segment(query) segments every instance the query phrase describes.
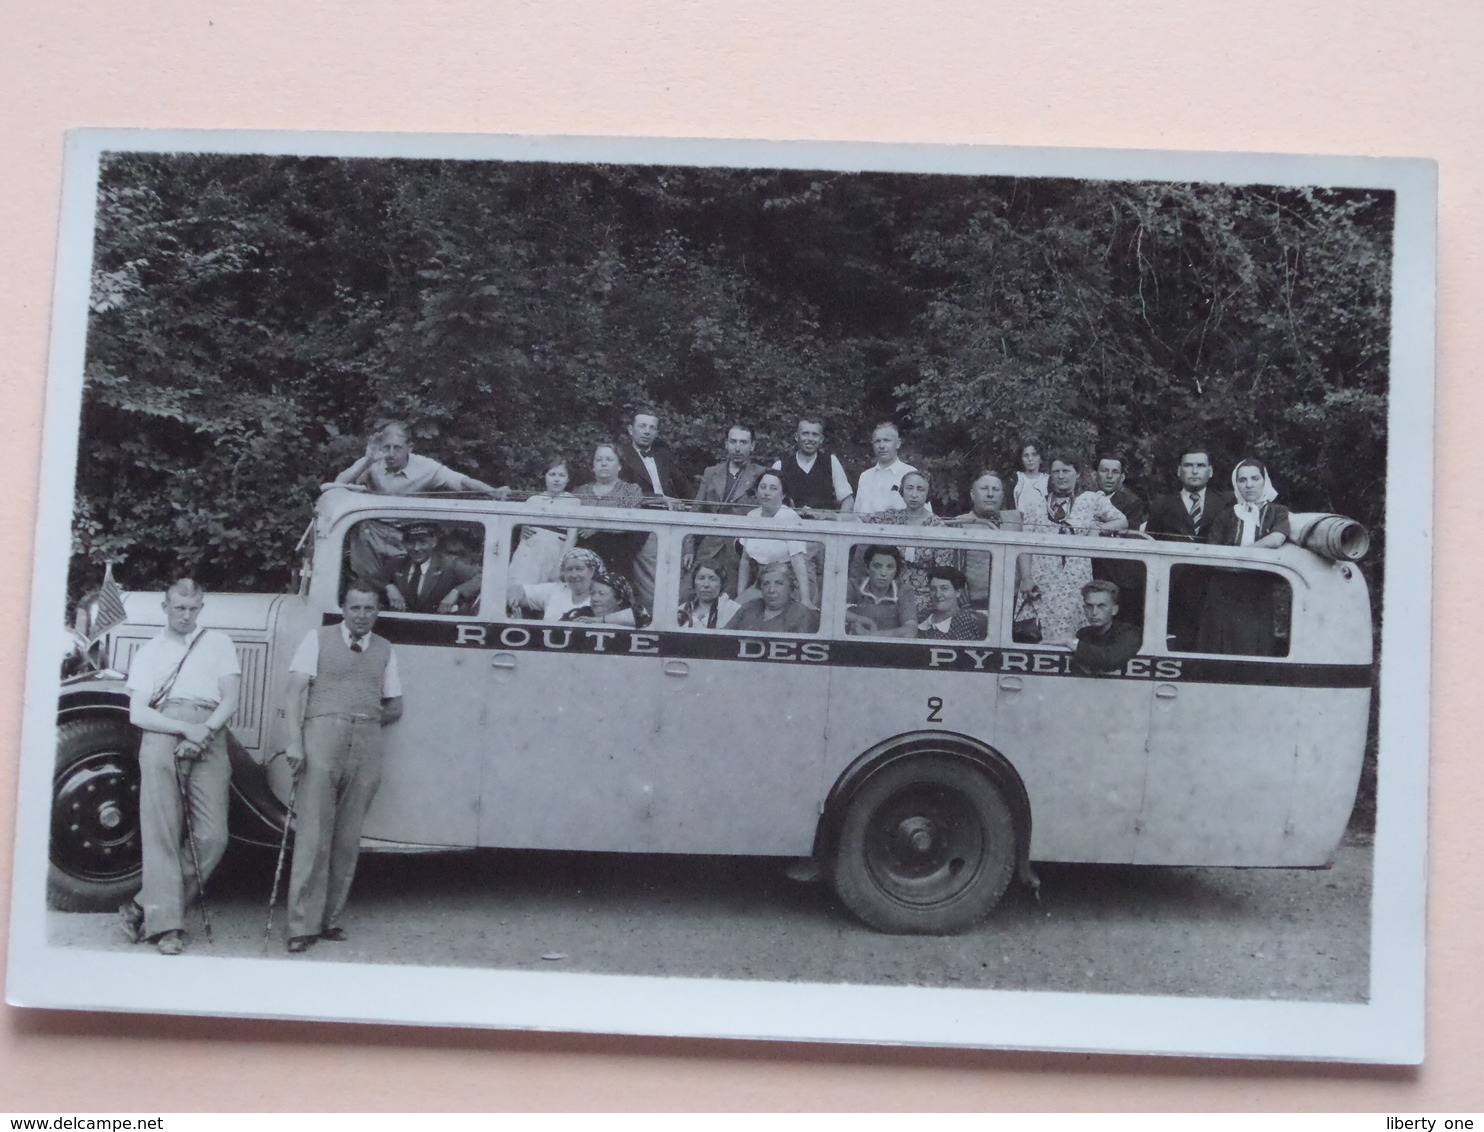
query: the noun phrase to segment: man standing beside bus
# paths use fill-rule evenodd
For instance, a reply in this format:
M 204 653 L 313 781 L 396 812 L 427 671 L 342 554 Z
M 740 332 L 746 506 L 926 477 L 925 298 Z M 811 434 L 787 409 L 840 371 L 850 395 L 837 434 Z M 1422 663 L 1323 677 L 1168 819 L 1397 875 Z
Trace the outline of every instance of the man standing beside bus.
M 140 826 L 143 861 L 142 885 L 138 895 L 119 908 L 121 927 L 132 943 L 153 938 L 161 955 L 178 955 L 184 948 L 184 911 L 212 873 L 226 849 L 230 769 L 225 730 L 239 703 L 240 669 L 234 644 L 225 633 L 195 627 L 204 602 L 204 590 L 188 577 L 175 582 L 165 593 L 166 628 L 134 653 L 129 668 L 130 722 L 142 731 L 140 747 Z
M 291 659 L 286 701 L 288 732 L 286 758 L 297 776 L 295 842 L 289 889 L 288 952 L 302 953 L 318 940 L 343 941 L 347 934 L 338 922 L 346 906 L 358 858 L 363 823 L 380 783 L 384 753 L 383 728 L 402 717 L 402 693 L 395 655 L 388 641 L 371 633 L 379 611 L 378 594 L 353 581 L 343 598 L 341 623 L 309 632 Z

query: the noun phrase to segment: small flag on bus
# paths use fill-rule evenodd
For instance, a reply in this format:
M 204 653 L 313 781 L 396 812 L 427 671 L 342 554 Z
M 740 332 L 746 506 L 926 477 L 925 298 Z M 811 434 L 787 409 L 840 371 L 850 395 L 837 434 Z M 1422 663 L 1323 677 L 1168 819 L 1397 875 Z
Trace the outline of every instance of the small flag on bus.
M 88 644 L 95 642 L 111 629 L 125 621 L 127 617 L 120 590 L 112 575 L 112 562 L 106 564 L 105 577 L 98 595 L 96 614 L 88 636 Z

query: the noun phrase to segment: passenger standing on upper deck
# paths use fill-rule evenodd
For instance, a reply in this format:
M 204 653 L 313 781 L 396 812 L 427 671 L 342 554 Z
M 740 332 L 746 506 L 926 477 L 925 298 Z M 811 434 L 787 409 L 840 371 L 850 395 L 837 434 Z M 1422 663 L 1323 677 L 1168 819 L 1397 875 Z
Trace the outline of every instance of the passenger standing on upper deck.
M 729 429 L 725 445 L 726 459 L 720 463 L 707 467 L 702 476 L 696 500 L 707 510 L 736 517 L 756 505 L 755 486 L 758 479 L 767 468 L 753 461 L 754 443 L 752 428 L 738 424 Z M 736 578 L 739 564 L 734 538 L 709 534 L 701 538 L 693 555 L 687 556 L 682 567 L 687 572 L 695 562 L 715 561 L 723 564 L 731 577 Z
M 739 568 L 738 600 L 743 601 L 751 587 L 754 568 L 758 569 L 759 585 L 761 576 L 760 568 L 776 563 L 790 566 L 797 581 L 799 598 L 806 607 L 817 609 L 808 560 L 810 547 L 805 541 L 747 537 L 740 540 L 743 551 Z M 749 512 L 746 518 L 778 521 L 795 521 L 800 517 L 793 509 L 783 505 L 784 492 L 782 479 L 778 473 L 770 470 L 760 475 L 755 488 L 760 506 Z
M 824 429 L 821 422 L 806 418 L 799 421 L 795 437 L 796 450 L 792 455 L 775 461 L 771 469 L 780 473 L 785 497 L 793 508 L 851 512 L 854 507 L 854 497 L 845 468 L 835 453 L 823 451 Z
M 660 424 L 657 411 L 645 406 L 633 413 L 628 426 L 628 440 L 619 444 L 618 451 L 621 464 L 620 477 L 644 490 L 647 503 L 658 502 L 669 509 L 682 507 L 681 501 L 691 498 L 691 484 L 670 455 L 668 448 L 659 438 Z M 641 542 L 632 559 L 632 577 L 636 600 L 646 608 L 653 608 L 654 587 L 657 568 L 657 538 L 651 534 Z
M 926 473 L 914 470 L 903 475 L 900 493 L 903 500 L 903 508 L 885 510 L 863 517 L 871 524 L 907 527 L 945 527 L 945 521 L 932 513 L 928 504 L 931 487 L 930 478 Z M 933 607 L 933 598 L 930 591 L 929 576 L 931 567 L 960 567 L 964 561 L 962 551 L 938 547 L 900 546 L 904 565 L 904 579 L 915 597 L 917 618 L 927 617 Z
M 917 469 L 898 458 L 901 442 L 899 429 L 893 422 L 885 421 L 877 424 L 872 433 L 872 445 L 876 463 L 862 472 L 858 480 L 853 509 L 855 514 L 863 517 L 889 510 L 900 510 L 906 507 L 900 492 L 903 476 Z
M 1020 516 L 1015 511 L 1004 511 L 1005 493 L 1004 482 L 997 473 L 986 469 L 975 478 L 970 489 L 971 511 L 946 521 L 949 525 L 963 528 L 1020 529 Z M 990 571 L 992 556 L 988 550 L 966 548 L 963 555 L 969 605 L 976 610 L 987 611 Z
M 1083 623 L 1082 586 L 1092 580 L 1092 561 L 1088 555 L 1030 554 L 1030 569 L 1018 571 L 1018 586 L 1035 605 L 1043 640 L 1068 639 Z M 1101 491 L 1076 492 L 1080 466 L 1077 458 L 1061 452 L 1051 459 L 1048 493 L 1038 509 L 1023 515 L 1024 530 L 1058 534 L 1089 534 L 1126 529 L 1127 521 Z
M 1022 470 L 1016 473 L 1016 481 L 1012 492 L 1016 509 L 1023 512 L 1038 510 L 1049 489 L 1049 477 L 1047 472 L 1042 470 L 1044 447 L 1039 440 L 1028 438 L 1022 442 L 1020 454 Z
M 1287 618 L 1278 616 L 1275 601 L 1285 584 L 1275 575 L 1255 570 L 1215 570 L 1211 573 L 1202 608 L 1197 637 L 1197 651 L 1226 654 L 1271 656 L 1282 655 L 1276 625 Z M 1271 483 L 1266 467 L 1257 459 L 1242 460 L 1231 473 L 1238 501 L 1222 509 L 1210 525 L 1206 542 L 1218 545 L 1275 548 L 1289 540 L 1289 509 L 1276 502 L 1277 494 Z
M 1147 532 L 1161 539 L 1190 542 L 1203 541 L 1217 513 L 1235 501 L 1229 493 L 1209 491 L 1208 486 L 1213 470 L 1208 453 L 1203 446 L 1194 446 L 1182 453 L 1177 472 L 1181 486 L 1178 492 L 1154 497 L 1150 502 L 1145 527 Z
M 1119 453 L 1109 452 L 1099 457 L 1096 474 L 1099 487 L 1117 509 L 1125 515 L 1129 530 L 1141 529 L 1147 515 L 1146 503 L 1126 486 L 1126 470 L 1125 461 Z
M 509 497 L 509 487 L 496 487 L 454 471 L 436 461 L 414 453 L 408 424 L 402 420 L 384 423 L 368 439 L 365 455 L 335 477 L 335 484 L 363 486 L 376 493 L 397 496 L 444 491 L 477 492 L 502 500 Z M 348 549 L 351 572 L 380 594 L 385 592 L 398 563 L 405 557 L 400 530 L 392 523 L 374 519 L 361 522 Z

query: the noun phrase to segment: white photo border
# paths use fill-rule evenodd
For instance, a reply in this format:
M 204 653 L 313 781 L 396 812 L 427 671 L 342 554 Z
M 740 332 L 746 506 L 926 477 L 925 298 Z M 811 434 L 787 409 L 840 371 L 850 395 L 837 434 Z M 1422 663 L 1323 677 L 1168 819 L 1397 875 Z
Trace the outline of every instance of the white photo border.
M 522 1030 L 1416 1064 L 1423 1058 L 1427 768 L 1429 712 L 1437 166 L 1425 160 L 1288 155 L 723 140 L 235 131 L 86 129 L 68 133 L 45 416 L 20 777 L 18 809 L 6 1000 L 25 1007 L 504 1028 Z M 49 945 L 45 931 L 49 806 L 56 740 L 56 619 L 65 602 L 100 157 L 114 151 L 693 165 L 1372 188 L 1396 192 L 1392 279 L 1385 605 L 1380 686 L 1380 748 L 1370 936 L 1370 996 L 1363 1005 L 965 989 L 939 989 L 344 964 L 316 965 L 185 955 L 163 967 L 152 955 L 79 952 Z

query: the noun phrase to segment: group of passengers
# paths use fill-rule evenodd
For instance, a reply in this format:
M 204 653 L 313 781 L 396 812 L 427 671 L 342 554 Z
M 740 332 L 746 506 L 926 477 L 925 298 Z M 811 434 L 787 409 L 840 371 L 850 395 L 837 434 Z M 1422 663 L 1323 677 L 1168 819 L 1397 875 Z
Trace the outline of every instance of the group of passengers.
M 1038 440 L 1024 441 L 1013 486 L 993 470 L 981 472 L 969 487 L 970 511 L 948 518 L 933 513 L 931 476 L 900 459 L 901 435 L 895 423 L 882 422 L 871 433 L 875 462 L 852 483 L 838 454 L 826 448 L 820 422 L 800 420 L 791 453 L 766 464 L 754 460 L 753 430 L 740 424 L 728 430 L 723 461 L 705 469 L 695 492 L 660 438 L 660 418 L 653 409 L 641 409 L 630 416 L 625 440 L 597 444 L 591 456 L 591 480 L 571 490 L 574 465 L 562 454 L 546 460 L 543 490 L 526 499 L 534 510 L 566 504 L 613 508 L 665 507 L 737 514 L 766 523 L 798 519 L 832 519 L 898 527 L 988 527 L 1066 535 L 1140 530 L 1156 538 L 1264 547 L 1279 545 L 1289 536 L 1288 517 L 1261 462 L 1246 458 L 1232 470 L 1233 493 L 1210 489 L 1210 455 L 1199 445 L 1180 455 L 1179 490 L 1144 501 L 1127 486 L 1125 460 L 1117 453 L 1104 454 L 1093 469 L 1069 452 L 1048 452 Z M 653 534 L 531 524 L 522 526 L 510 562 L 508 600 L 513 614 L 543 618 L 642 627 L 653 609 L 657 542 Z M 676 614 L 681 626 L 813 633 L 818 625 L 823 545 L 796 538 L 700 536 L 687 541 L 685 598 Z M 881 544 L 855 554 L 846 631 L 861 635 L 937 639 L 984 639 L 989 551 Z M 348 551 L 351 572 L 373 584 L 391 609 L 466 611 L 477 598 L 478 577 L 418 563 L 427 526 L 367 523 Z M 1094 576 L 1091 556 L 1026 553 L 1016 569 L 1016 619 L 1034 615 L 1042 642 L 1074 644 L 1095 621 L 1089 610 L 1089 585 L 1096 605 L 1117 604 L 1118 581 Z M 335 480 L 394 495 L 470 490 L 505 500 L 512 494 L 413 453 L 408 425 L 390 421 L 372 437 L 365 455 Z M 1253 651 L 1248 625 L 1261 621 L 1243 607 L 1265 596 L 1245 591 L 1238 579 L 1211 586 L 1186 617 L 1202 651 Z M 438 574 L 438 582 L 419 591 L 409 566 Z

